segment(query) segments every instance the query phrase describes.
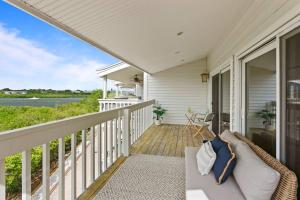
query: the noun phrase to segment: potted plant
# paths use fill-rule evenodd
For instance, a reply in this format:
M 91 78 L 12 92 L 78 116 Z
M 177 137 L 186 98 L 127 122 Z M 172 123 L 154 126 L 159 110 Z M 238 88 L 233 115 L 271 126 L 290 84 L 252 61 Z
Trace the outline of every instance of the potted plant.
M 268 130 L 272 128 L 272 120 L 275 119 L 276 115 L 276 114 L 271 112 L 267 110 L 262 110 L 256 113 L 258 117 L 263 119 L 264 121 L 263 120 L 263 124 L 266 130 L 267 128 Z
M 153 106 L 154 110 L 153 108 L 153 112 L 156 116 L 155 115 L 154 120 L 156 125 L 160 125 L 161 123 L 162 118 L 163 120 L 163 115 L 165 114 L 167 110 L 162 108 L 160 105 Z

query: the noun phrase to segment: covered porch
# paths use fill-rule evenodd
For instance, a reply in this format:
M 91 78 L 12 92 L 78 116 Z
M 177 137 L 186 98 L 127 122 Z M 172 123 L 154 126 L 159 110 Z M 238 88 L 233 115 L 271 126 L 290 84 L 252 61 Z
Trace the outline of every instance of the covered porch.
M 292 195 L 295 200 L 297 184 L 294 172 L 300 177 L 299 164 L 300 143 L 299 112 L 300 98 L 299 81 L 300 61 L 297 56 L 300 48 L 300 0 L 266 0 L 262 1 L 246 0 L 206 1 L 97 1 L 93 0 L 76 2 L 72 1 L 20 0 L 6 0 L 12 4 L 77 37 L 97 48 L 101 49 L 125 62 L 98 72 L 105 81 L 109 75 L 117 77 L 122 83 L 123 75 L 129 74 L 128 78 L 143 85 L 143 101 L 132 102 L 119 100 L 107 101 L 100 112 L 79 117 L 3 133 L 0 137 L 0 199 L 5 199 L 5 179 L 4 158 L 15 153 L 22 152 L 22 189 L 23 199 L 31 199 L 30 150 L 37 145 L 43 145 L 43 199 L 49 199 L 51 195 L 49 164 L 49 143 L 53 140 L 59 139 L 59 164 L 58 199 L 65 199 L 67 194 L 72 199 L 87 199 L 95 197 L 118 169 L 122 169 L 124 163 L 137 155 L 155 155 L 173 159 L 182 164 L 185 146 L 198 146 L 202 143 L 199 137 L 192 137 L 192 131 L 183 132 L 183 126 L 186 122 L 185 114 L 189 109 L 196 113 L 214 113 L 213 132 L 220 135 L 226 128 L 237 132 L 258 144 L 266 144 L 273 156 L 268 158 L 287 171 L 292 179 Z M 72 136 L 71 166 L 72 177 L 68 192 L 65 188 L 64 136 Z M 152 106 L 157 103 L 168 110 L 164 119 L 165 126 L 153 126 Z M 79 133 L 82 141 L 81 173 L 77 175 L 77 148 L 76 137 Z M 90 144 L 90 159 L 86 159 L 86 144 Z M 104 98 L 107 98 L 107 81 L 104 83 Z M 209 79 L 201 79 L 201 74 L 209 74 Z M 134 68 L 133 72 L 127 73 L 128 66 Z M 258 111 L 268 116 L 257 117 Z M 280 162 L 288 166 L 293 172 L 284 167 Z M 271 81 L 265 82 L 267 77 L 272 77 Z M 260 59 L 266 54 L 268 59 Z M 176 176 L 176 171 L 172 171 L 172 176 Z M 186 180 L 182 175 L 180 182 Z

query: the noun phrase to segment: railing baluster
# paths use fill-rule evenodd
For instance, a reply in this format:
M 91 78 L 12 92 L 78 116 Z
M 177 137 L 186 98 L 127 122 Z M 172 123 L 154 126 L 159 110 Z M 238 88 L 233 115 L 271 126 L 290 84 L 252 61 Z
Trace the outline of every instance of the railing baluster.
M 114 148 L 113 155 L 113 159 L 114 157 L 113 162 L 117 159 L 117 119 L 118 121 L 117 117 L 115 120 L 114 118 L 114 132 L 113 137 L 114 135 L 113 144 Z
M 141 110 L 140 109 L 137 111 L 138 115 L 137 119 L 138 123 L 137 121 L 138 125 L 138 132 L 136 137 L 136 141 L 138 139 L 141 133 L 141 118 L 140 120 L 141 115 L 140 112 Z
M 107 122 L 104 123 L 103 132 L 103 143 L 104 141 L 103 146 L 103 163 L 104 167 L 103 171 L 105 171 L 107 168 Z
M 23 151 L 22 154 L 22 200 L 30 200 L 31 198 L 31 152 L 30 150 L 28 151 Z
M 82 130 L 82 151 L 81 155 L 82 161 L 82 167 L 81 165 L 82 169 L 82 191 L 83 193 L 86 189 L 86 130 L 84 130 L 86 129 Z
M 109 166 L 112 165 L 113 161 L 113 120 L 110 121 L 110 125 L 109 130 L 110 128 L 109 135 L 109 157 L 110 163 L 109 161 Z
M 94 171 L 95 165 L 95 139 L 94 141 L 95 137 L 95 127 L 91 127 L 90 136 L 90 143 L 91 147 L 90 145 L 91 150 L 90 153 L 91 153 L 90 158 L 90 172 L 91 170 L 90 174 L 91 184 L 95 179 L 95 169 Z
M 117 126 L 118 127 L 117 132 L 117 153 L 118 151 L 117 156 L 118 158 L 121 154 L 121 116 L 119 111 L 119 116 L 117 122 L 118 123 Z
M 64 200 L 65 198 L 65 143 L 64 138 L 59 138 L 59 160 L 58 158 L 59 166 L 59 191 L 58 196 L 59 194 L 59 200 Z
M 48 200 L 50 196 L 50 177 L 49 179 L 50 171 L 50 150 L 49 143 L 45 143 L 47 144 L 43 144 L 43 166 L 42 164 L 43 170 L 43 179 L 42 177 L 43 185 L 43 200 Z
M 135 131 L 134 142 L 133 143 L 136 141 L 138 133 L 138 111 L 139 110 L 135 111 Z
M 0 159 L 0 199 L 5 199 L 6 197 L 5 176 L 5 158 L 1 158 L 3 159 Z
M 142 133 L 144 133 L 145 129 L 145 108 L 143 108 L 142 111 Z
M 98 165 L 97 163 L 98 167 L 98 176 L 100 176 L 102 172 L 102 124 L 101 124 L 99 125 L 98 126 L 97 132 L 98 136 Z
M 130 144 L 131 146 L 134 142 L 134 137 L 136 129 L 135 128 L 136 123 L 135 122 L 135 112 L 131 112 L 131 128 L 130 126 L 131 134 Z
M 131 142 L 130 131 L 131 111 L 130 113 L 129 109 L 125 109 L 124 112 L 124 116 L 123 125 L 124 129 L 123 136 L 123 150 L 124 156 L 129 156 L 129 150 Z
M 71 198 L 72 200 L 76 199 L 77 194 L 76 189 L 76 178 L 77 180 L 76 171 L 76 156 L 77 152 L 76 150 L 77 144 L 76 139 L 76 133 L 73 133 L 71 136 Z

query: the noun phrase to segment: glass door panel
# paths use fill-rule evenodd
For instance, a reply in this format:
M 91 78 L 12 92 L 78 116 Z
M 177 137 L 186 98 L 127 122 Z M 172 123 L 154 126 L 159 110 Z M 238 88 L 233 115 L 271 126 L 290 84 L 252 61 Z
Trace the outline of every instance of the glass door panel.
M 283 108 L 284 108 L 283 112 L 285 115 L 283 123 L 284 124 L 283 129 L 281 145 L 282 147 L 282 158 L 285 162 L 288 167 L 294 171 L 297 175 L 299 181 L 300 175 L 300 29 L 291 32 L 286 35 L 282 38 L 281 45 L 282 64 L 284 73 L 283 78 L 283 88 L 285 88 L 285 96 Z
M 219 134 L 219 100 L 219 74 L 217 74 L 212 77 L 212 111 L 215 115 L 212 122 L 212 130 L 215 134 Z
M 221 132 L 222 132 L 227 129 L 228 131 L 230 128 L 230 70 L 227 70 L 227 71 L 221 74 L 221 92 L 220 90 L 221 96 L 221 101 L 220 124 Z
M 270 154 L 276 158 L 276 88 L 276 50 L 274 49 L 266 53 L 257 56 L 245 63 L 245 84 L 245 93 L 244 91 L 245 99 L 245 120 L 244 124 L 245 128 L 245 133 L 246 137 L 262 148 Z

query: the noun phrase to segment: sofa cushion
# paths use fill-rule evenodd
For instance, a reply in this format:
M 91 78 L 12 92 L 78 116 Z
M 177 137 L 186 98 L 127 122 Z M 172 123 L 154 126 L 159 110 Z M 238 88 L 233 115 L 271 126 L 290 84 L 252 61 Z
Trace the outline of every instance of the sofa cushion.
M 211 142 L 214 150 L 217 155 L 217 157 L 213 167 L 213 171 L 215 175 L 216 181 L 217 179 L 218 184 L 221 184 L 226 181 L 226 180 L 232 173 L 235 167 L 236 163 L 236 157 L 229 143 L 225 141 L 224 141 L 218 136 L 216 136 Z
M 236 150 L 236 148 L 237 144 L 241 143 L 245 143 L 239 139 L 229 130 L 226 130 L 221 133 L 220 137 L 222 140 L 227 142 L 230 143 L 234 151 Z
M 199 173 L 195 157 L 200 147 L 187 147 L 185 150 L 185 160 L 186 182 L 186 200 L 197 200 L 201 199 L 205 200 L 206 198 L 210 200 L 226 199 L 243 200 L 245 199 L 242 194 L 240 190 L 233 177 L 229 177 L 226 182 L 220 185 L 217 185 L 215 179 L 213 172 L 211 172 L 207 175 L 203 176 Z
M 271 199 L 272 195 L 276 189 L 280 179 L 280 174 L 275 170 L 269 166 L 258 157 L 248 145 L 244 143 L 237 144 L 236 151 L 237 157 L 238 159 L 236 167 L 233 173 L 236 180 L 241 190 L 246 198 L 250 200 L 264 200 Z
M 213 166 L 216 159 L 216 154 L 213 149 L 210 141 L 206 141 L 200 148 L 196 155 L 197 165 L 198 165 L 198 169 L 201 175 L 207 175 L 211 170 L 211 169 Z

